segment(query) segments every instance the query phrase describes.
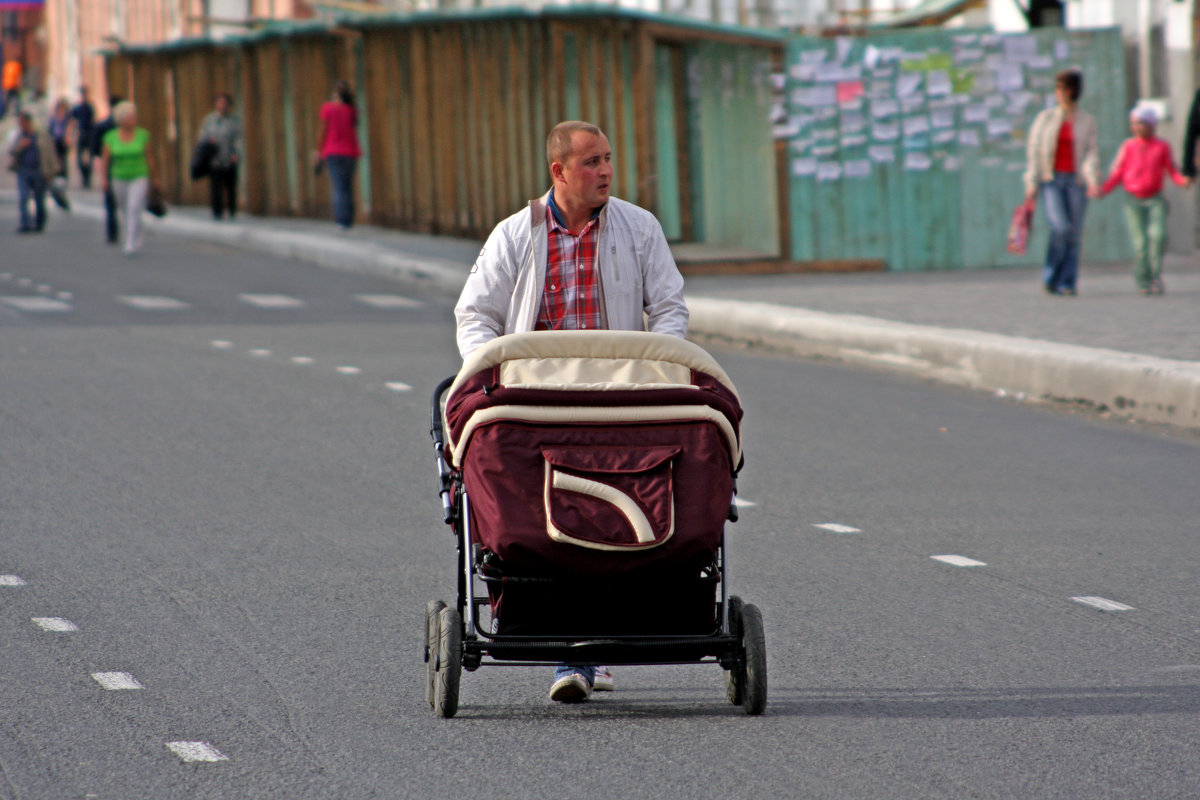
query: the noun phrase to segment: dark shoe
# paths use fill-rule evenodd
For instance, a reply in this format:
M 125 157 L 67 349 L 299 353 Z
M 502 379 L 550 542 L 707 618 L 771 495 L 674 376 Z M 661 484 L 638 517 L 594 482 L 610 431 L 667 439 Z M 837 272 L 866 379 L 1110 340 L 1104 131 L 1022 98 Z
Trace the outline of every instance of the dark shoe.
M 550 699 L 557 702 L 568 703 L 577 703 L 585 701 L 589 698 L 592 692 L 592 686 L 582 674 L 574 673 L 558 678 L 551 687 Z
M 1065 296 L 1072 297 L 1077 295 L 1076 289 L 1072 288 L 1064 288 L 1059 291 L 1060 296 Z
M 1047 294 L 1054 295 L 1058 294 L 1058 290 L 1050 283 L 1044 284 L 1044 289 Z
M 27 227 L 23 226 L 16 229 L 16 233 L 32 233 L 36 232 L 36 229 L 32 227 Z

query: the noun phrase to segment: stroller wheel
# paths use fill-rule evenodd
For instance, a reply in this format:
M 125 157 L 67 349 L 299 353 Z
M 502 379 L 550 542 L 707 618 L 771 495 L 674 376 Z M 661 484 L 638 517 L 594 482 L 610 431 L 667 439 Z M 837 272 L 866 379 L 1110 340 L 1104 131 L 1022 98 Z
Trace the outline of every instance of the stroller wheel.
M 433 710 L 441 717 L 450 718 L 456 714 L 458 707 L 458 699 L 462 665 L 462 624 L 460 615 L 456 608 L 445 607 L 440 610 L 438 618 L 438 647 L 436 653 L 436 662 Z
M 756 606 L 748 604 L 743 606 L 740 613 L 742 639 L 745 649 L 745 677 L 743 706 L 747 714 L 754 715 L 761 714 L 765 708 L 767 697 L 767 670 L 765 637 L 761 613 Z
M 729 702 L 734 705 L 742 705 L 744 700 L 745 676 L 745 668 L 736 666 L 724 673 L 726 696 Z M 729 596 L 728 601 L 728 615 L 731 633 L 740 641 L 742 637 L 741 617 L 743 602 L 739 596 Z
M 426 664 L 425 700 L 430 707 L 434 707 L 434 697 L 436 682 L 437 651 L 439 644 L 439 612 L 447 605 L 440 600 L 427 603 L 425 616 L 424 641 L 424 660 Z

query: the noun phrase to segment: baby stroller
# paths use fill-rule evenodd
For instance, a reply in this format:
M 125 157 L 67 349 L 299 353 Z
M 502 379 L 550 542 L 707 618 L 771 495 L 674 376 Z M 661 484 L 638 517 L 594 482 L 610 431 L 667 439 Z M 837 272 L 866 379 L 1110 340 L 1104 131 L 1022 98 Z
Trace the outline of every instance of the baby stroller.
M 458 602 L 428 602 L 425 626 L 426 700 L 439 716 L 450 718 L 457 713 L 461 671 L 496 665 L 718 663 L 725 671 L 726 699 L 753 715 L 764 711 L 767 691 L 765 638 L 760 610 L 729 593 L 724 522 L 736 521 L 735 478 L 742 464 L 740 430 L 741 409 L 736 390 L 720 366 L 701 348 L 685 340 L 660 334 L 610 331 L 565 331 L 513 334 L 493 340 L 469 355 L 458 376 L 444 380 L 433 394 L 431 431 L 437 458 L 444 519 L 455 535 L 458 555 Z

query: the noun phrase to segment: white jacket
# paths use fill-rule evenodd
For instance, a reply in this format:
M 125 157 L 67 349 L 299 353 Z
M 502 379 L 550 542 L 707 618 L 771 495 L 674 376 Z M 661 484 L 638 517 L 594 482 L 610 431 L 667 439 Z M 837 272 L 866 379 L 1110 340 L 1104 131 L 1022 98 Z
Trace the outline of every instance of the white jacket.
M 688 326 L 688 313 L 683 297 L 683 282 L 658 221 L 649 212 L 625 201 L 611 197 L 600 214 L 597 265 L 608 329 L 656 332 L 685 337 Z M 484 343 L 505 334 L 534 330 L 542 301 L 547 263 L 548 241 L 546 214 L 549 193 L 503 221 L 493 230 L 470 273 L 455 309 L 458 348 L 463 357 Z

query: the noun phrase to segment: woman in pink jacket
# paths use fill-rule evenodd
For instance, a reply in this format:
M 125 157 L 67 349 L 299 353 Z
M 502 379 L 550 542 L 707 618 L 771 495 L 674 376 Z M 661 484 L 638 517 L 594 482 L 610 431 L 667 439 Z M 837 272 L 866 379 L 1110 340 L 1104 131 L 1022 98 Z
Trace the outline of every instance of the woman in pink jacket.
M 1167 239 L 1166 224 L 1168 205 L 1162 194 L 1164 174 L 1169 175 L 1178 186 L 1189 187 L 1192 180 L 1179 173 L 1175 165 L 1169 144 L 1154 135 L 1158 116 L 1152 107 L 1138 106 L 1131 111 L 1130 120 L 1133 137 L 1123 143 L 1113 164 L 1110 175 L 1102 186 L 1092 192 L 1093 197 L 1105 196 L 1119 184 L 1127 191 L 1125 213 L 1135 253 L 1134 278 L 1141 295 L 1162 294 L 1165 288 L 1161 278 L 1162 261 Z

